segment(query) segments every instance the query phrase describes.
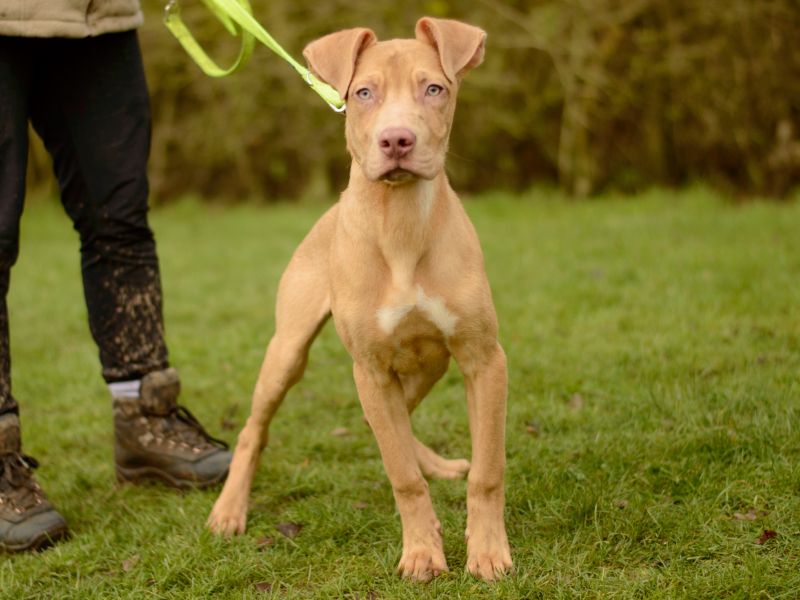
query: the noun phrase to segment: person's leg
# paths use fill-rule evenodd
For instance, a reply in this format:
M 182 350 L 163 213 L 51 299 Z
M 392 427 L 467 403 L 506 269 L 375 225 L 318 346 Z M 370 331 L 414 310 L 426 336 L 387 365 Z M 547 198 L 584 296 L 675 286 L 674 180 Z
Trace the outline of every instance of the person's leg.
M 36 461 L 21 454 L 21 439 L 17 404 L 11 394 L 8 318 L 6 302 L 10 271 L 17 258 L 19 238 L 19 222 L 23 207 L 28 143 L 27 127 L 30 84 L 35 49 L 30 40 L 0 36 L 0 550 L 15 551 L 40 548 L 68 533 L 65 521 L 49 503 L 32 474 Z
M 28 147 L 28 135 L 27 131 L 29 92 L 32 56 L 30 47 L 26 40 L 0 36 L 0 415 L 17 413 L 17 406 L 11 394 L 9 336 L 6 299 L 9 287 L 10 271 L 18 256 L 19 234 L 19 223 L 23 208 Z
M 168 367 L 163 325 L 161 285 L 154 238 L 148 223 L 148 185 L 146 169 L 150 143 L 150 114 L 148 94 L 135 31 L 79 40 L 49 40 L 51 65 L 37 73 L 32 104 L 32 122 L 52 156 L 64 206 L 80 235 L 83 282 L 91 332 L 98 346 L 104 379 L 109 382 L 139 379 L 147 373 Z M 59 99 L 56 106 L 49 100 L 53 96 Z
M 217 482 L 225 476 L 230 457 L 177 402 L 179 386 L 176 372 L 168 366 L 163 324 L 161 287 L 154 237 L 148 223 L 148 183 L 146 173 L 150 142 L 150 114 L 148 94 L 136 32 L 125 32 L 78 40 L 50 40 L 52 61 L 37 73 L 33 88 L 32 122 L 52 156 L 64 206 L 81 238 L 82 274 L 91 330 L 100 352 L 103 374 L 114 397 L 117 475 L 126 480 L 157 477 L 177 487 L 200 486 Z M 45 99 L 58 98 L 57 107 Z

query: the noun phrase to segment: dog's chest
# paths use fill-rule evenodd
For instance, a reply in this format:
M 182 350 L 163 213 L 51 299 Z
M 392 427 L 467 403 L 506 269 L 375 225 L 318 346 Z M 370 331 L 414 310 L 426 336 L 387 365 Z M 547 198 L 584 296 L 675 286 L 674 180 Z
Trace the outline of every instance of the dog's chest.
M 427 294 L 420 284 L 402 293 L 395 294 L 376 311 L 374 316 L 380 332 L 399 341 L 403 339 L 432 332 L 428 331 L 431 325 L 446 340 L 454 334 L 458 319 L 441 296 Z
M 363 315 L 372 321 L 370 329 L 373 333 L 371 348 L 372 352 L 378 363 L 399 374 L 411 374 L 424 369 L 424 365 L 433 356 L 439 356 L 448 352 L 448 341 L 455 333 L 459 319 L 457 315 L 453 312 L 444 298 L 435 294 L 428 294 L 421 285 L 418 285 L 404 294 L 393 294 L 371 315 Z

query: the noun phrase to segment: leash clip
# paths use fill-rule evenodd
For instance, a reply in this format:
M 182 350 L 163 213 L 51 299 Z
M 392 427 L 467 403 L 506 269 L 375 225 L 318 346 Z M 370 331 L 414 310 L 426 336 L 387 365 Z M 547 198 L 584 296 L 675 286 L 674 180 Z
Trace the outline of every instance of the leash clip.
M 346 112 L 346 103 L 343 103 L 341 107 L 338 107 L 334 104 L 326 100 L 326 102 L 333 111 L 340 114 Z M 314 84 L 311 79 L 311 74 L 310 70 L 306 70 L 304 76 L 305 81 L 309 86 L 313 88 Z M 176 0 L 169 0 L 174 1 Z
M 165 6 L 164 10 L 164 14 L 165 20 L 169 20 L 173 16 L 177 16 L 180 12 L 180 8 L 178 0 L 169 0 Z

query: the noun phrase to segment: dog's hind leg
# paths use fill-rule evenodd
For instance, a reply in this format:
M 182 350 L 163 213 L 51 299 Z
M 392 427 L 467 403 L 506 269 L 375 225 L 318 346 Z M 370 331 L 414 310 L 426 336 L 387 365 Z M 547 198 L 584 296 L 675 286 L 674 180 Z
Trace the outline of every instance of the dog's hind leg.
M 412 374 L 402 375 L 400 379 L 410 415 L 435 384 L 446 372 L 449 364 L 449 355 L 446 350 L 436 351 L 432 348 L 430 353 L 421 362 L 419 371 Z M 413 443 L 415 456 L 422 472 L 427 478 L 450 479 L 456 479 L 465 477 L 469 471 L 470 465 L 469 461 L 465 459 L 445 459 L 414 436 Z
M 428 478 L 447 479 L 457 479 L 465 477 L 468 473 L 470 468 L 470 462 L 465 459 L 447 459 L 438 454 L 415 437 L 414 440 L 414 452 L 423 474 Z
M 328 275 L 328 254 L 337 206 L 334 206 L 316 225 L 297 249 L 280 282 L 276 305 L 276 331 L 269 343 L 252 399 L 251 413 L 239 436 L 226 483 L 206 523 L 213 532 L 225 535 L 243 533 L 245 529 L 251 483 L 258 465 L 260 455 L 267 442 L 269 425 L 287 392 L 302 376 L 311 344 L 330 314 L 330 305 Z

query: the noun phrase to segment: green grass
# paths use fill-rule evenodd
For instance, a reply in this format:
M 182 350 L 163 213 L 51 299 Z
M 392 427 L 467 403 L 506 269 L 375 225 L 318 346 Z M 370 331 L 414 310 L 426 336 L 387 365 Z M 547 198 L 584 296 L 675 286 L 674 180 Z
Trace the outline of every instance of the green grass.
M 432 498 L 443 525 L 450 572 L 427 586 L 403 582 L 393 572 L 401 551 L 400 525 L 375 443 L 360 414 L 347 356 L 329 325 L 315 345 L 305 379 L 290 394 L 276 420 L 255 482 L 247 535 L 230 541 L 214 538 L 202 528 L 217 491 L 177 494 L 160 487 L 118 487 L 113 478 L 110 404 L 87 327 L 80 285 L 76 236 L 58 207 L 35 202 L 24 217 L 22 255 L 12 277 L 11 310 L 14 388 L 21 405 L 26 451 L 40 459 L 39 479 L 72 526 L 73 539 L 43 553 L 0 558 L 0 596 L 17 599 L 48 597 L 100 598 L 259 597 L 304 598 L 798 598 L 800 582 L 800 203 L 730 205 L 701 188 L 678 193 L 654 192 L 637 199 L 571 203 L 539 191 L 521 199 L 491 194 L 467 203 L 483 242 L 510 367 L 507 490 L 507 520 L 515 573 L 493 588 L 464 575 L 465 482 L 432 482 Z M 324 207 L 320 205 L 214 208 L 184 202 L 153 213 L 162 264 L 171 360 L 183 373 L 183 399 L 212 431 L 233 442 L 237 431 L 220 427 L 224 418 L 241 425 L 249 410 L 249 397 L 271 329 L 276 281 L 292 251 Z M 414 417 L 417 435 L 448 456 L 468 455 L 469 444 L 463 388 L 458 372 L 452 368 Z M 282 522 L 298 522 L 304 527 L 293 541 L 274 530 Z M 732 517 L 753 508 L 761 515 L 753 522 Z M 765 528 L 778 534 L 762 546 L 754 543 Z M 331 436 L 337 427 L 349 428 L 350 436 Z

